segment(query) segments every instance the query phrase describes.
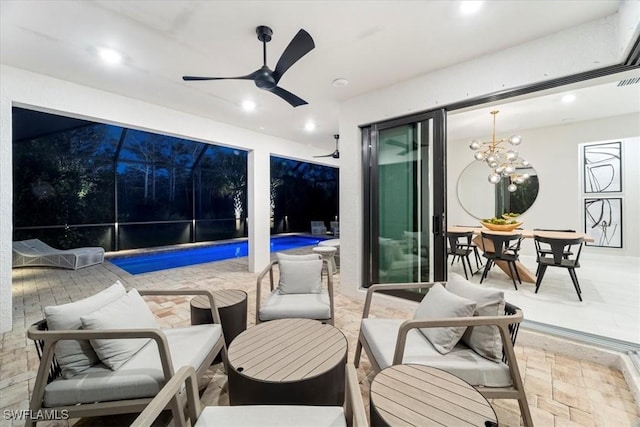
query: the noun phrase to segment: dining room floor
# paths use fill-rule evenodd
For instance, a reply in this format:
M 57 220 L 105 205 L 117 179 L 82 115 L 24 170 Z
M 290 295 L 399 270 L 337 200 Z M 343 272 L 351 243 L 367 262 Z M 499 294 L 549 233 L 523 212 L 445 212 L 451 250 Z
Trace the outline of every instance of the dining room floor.
M 483 284 L 505 290 L 505 298 L 511 303 L 523 309 L 527 320 L 635 344 L 640 346 L 640 259 L 636 257 L 606 256 L 583 252 L 580 259 L 581 267 L 576 270 L 584 301 L 580 302 L 566 269 L 549 267 L 546 272 L 537 295 L 535 291 L 535 283 L 520 283 L 516 291 L 510 278 L 496 266 L 491 269 Z M 535 256 L 521 255 L 520 260 L 530 271 L 535 272 L 537 266 Z M 449 271 L 464 275 L 462 264 L 456 260 L 452 265 L 449 259 Z M 481 271 L 468 278 L 471 282 L 480 283 Z M 472 268 L 477 269 L 472 254 L 470 257 Z
M 22 268 L 13 270 L 13 330 L 2 334 L 0 342 L 0 412 L 26 409 L 39 362 L 34 345 L 25 335 L 27 327 L 42 318 L 44 306 L 67 303 L 95 294 L 119 280 L 128 288 L 178 288 L 241 289 L 248 293 L 248 324 L 253 326 L 255 314 L 255 281 L 258 274 L 247 272 L 247 258 L 237 258 L 232 260 L 202 264 L 132 276 L 109 262 L 75 271 L 45 268 Z M 640 408 L 622 374 L 618 369 L 582 359 L 579 354 L 568 356 L 540 348 L 528 342 L 528 335 L 520 333 L 515 349 L 534 421 L 537 426 L 640 426 Z M 594 307 L 609 316 L 614 314 L 616 305 L 633 305 L 628 301 L 600 302 L 613 281 L 592 279 L 589 275 L 607 276 L 591 265 L 583 275 L 585 303 L 578 304 L 576 296 L 559 288 L 555 297 L 552 284 L 538 296 L 533 295 L 529 285 L 523 285 L 518 293 L 507 288 L 508 299 L 523 307 L 525 318 L 553 319 L 555 309 L 563 307 L 557 321 L 562 321 L 568 310 L 566 306 L 577 312 L 584 311 L 583 322 L 588 321 L 590 308 Z M 346 335 L 349 345 L 348 361 L 352 361 L 359 330 L 363 301 L 340 294 L 340 274 L 335 274 L 336 326 Z M 190 311 L 188 299 L 181 299 L 175 303 L 150 299 L 150 305 L 163 324 L 169 326 L 190 324 Z M 218 365 L 213 365 L 202 382 L 203 390 L 202 399 L 205 404 L 227 405 L 228 401 L 227 379 Z M 128 425 L 133 416 L 115 416 L 39 423 L 38 426 L 99 426 Z M 492 400 L 501 426 L 520 426 L 519 409 L 515 401 Z M 379 317 L 408 318 L 413 314 L 405 305 L 374 305 L 372 314 Z M 362 394 L 367 408 L 371 366 L 365 355 L 358 370 Z M 502 272 L 490 272 L 487 284 L 506 288 L 512 283 L 501 278 Z M 0 416 L 0 426 L 23 426 L 22 422 Z M 301 248 L 292 253 L 309 253 L 311 248 Z M 631 312 L 618 321 L 632 321 Z M 631 282 L 634 272 L 631 268 L 626 279 Z M 537 307 L 549 305 L 548 310 Z M 452 272 L 459 267 L 454 263 Z M 581 322 L 570 323 L 580 326 Z

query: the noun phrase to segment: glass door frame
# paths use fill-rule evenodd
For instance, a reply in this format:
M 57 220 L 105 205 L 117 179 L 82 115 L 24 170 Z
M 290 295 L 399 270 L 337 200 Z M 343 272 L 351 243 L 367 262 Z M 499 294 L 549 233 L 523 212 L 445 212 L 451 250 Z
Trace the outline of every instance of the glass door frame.
M 362 269 L 363 285 L 366 289 L 373 284 L 373 272 L 378 269 L 379 251 L 378 245 L 372 244 L 373 236 L 379 236 L 379 227 L 378 192 L 374 191 L 377 187 L 379 176 L 377 164 L 378 154 L 377 149 L 378 135 L 379 131 L 389 128 L 433 120 L 433 128 L 430 167 L 431 181 L 433 186 L 430 190 L 432 207 L 431 230 L 433 242 L 432 257 L 429 264 L 433 274 L 433 281 L 445 281 L 447 277 L 446 222 L 447 197 L 446 176 L 446 109 L 439 109 L 414 115 L 361 126 L 362 140 L 363 200 L 363 258 Z M 414 292 L 404 291 L 389 292 L 406 299 L 420 300 L 422 295 Z

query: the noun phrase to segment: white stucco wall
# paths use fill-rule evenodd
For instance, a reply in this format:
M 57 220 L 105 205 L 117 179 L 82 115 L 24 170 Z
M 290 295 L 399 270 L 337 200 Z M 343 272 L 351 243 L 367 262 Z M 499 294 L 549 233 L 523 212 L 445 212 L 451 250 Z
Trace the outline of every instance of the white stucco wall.
M 586 253 L 640 257 L 640 229 L 636 218 L 640 217 L 638 206 L 640 199 L 640 176 L 638 172 L 640 161 L 640 117 L 636 113 L 620 116 L 545 128 L 522 130 L 523 142 L 519 149 L 522 154 L 534 167 L 538 174 L 540 185 L 539 195 L 534 204 L 522 217 L 527 229 L 535 228 L 584 229 L 581 172 L 580 144 L 611 141 L 623 141 L 623 191 L 610 197 L 623 196 L 623 249 L 590 247 L 582 249 Z M 468 148 L 469 140 L 448 142 L 448 215 L 450 224 L 473 224 L 478 222 L 464 210 L 458 201 L 457 184 L 459 175 L 468 164 L 473 161 L 472 152 Z M 522 254 L 534 254 L 534 248 L 532 244 L 525 244 Z
M 450 104 L 561 77 L 620 63 L 624 60 L 632 42 L 631 34 L 637 34 L 639 9 L 634 6 L 621 9 L 618 14 L 560 32 L 556 34 L 415 78 L 347 101 L 342 105 L 339 126 L 341 138 L 340 203 L 341 233 L 341 291 L 349 295 L 362 297 L 363 263 L 362 245 L 363 237 L 362 217 L 363 209 L 361 168 L 348 168 L 343 165 L 360 165 L 362 157 L 360 126 L 421 111 L 426 111 Z
M 338 166 L 334 159 L 313 159 L 314 155 L 326 154 L 325 150 L 222 123 L 72 83 L 2 65 L 0 69 L 0 281 L 0 332 L 10 330 L 12 308 L 11 291 L 12 193 L 12 156 L 11 107 L 16 106 L 44 111 L 139 129 L 250 150 L 250 164 L 257 166 L 250 177 L 259 187 L 249 195 L 250 215 L 251 231 L 250 238 L 255 238 L 256 245 L 250 245 L 250 271 L 261 270 L 269 261 L 269 180 L 262 177 L 269 176 L 269 155 L 274 155 L 328 165 Z

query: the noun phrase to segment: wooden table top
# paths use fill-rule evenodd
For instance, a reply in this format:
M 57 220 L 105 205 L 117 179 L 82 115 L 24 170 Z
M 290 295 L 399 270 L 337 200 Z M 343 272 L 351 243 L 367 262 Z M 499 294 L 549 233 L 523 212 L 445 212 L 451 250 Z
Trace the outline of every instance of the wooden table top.
M 434 425 L 457 426 L 484 426 L 486 421 L 497 422 L 496 414 L 486 399 L 472 386 L 450 373 L 431 367 L 420 365 L 394 365 L 379 372 L 372 381 L 370 391 L 372 404 L 377 412 L 390 426 L 427 426 Z
M 313 319 L 295 319 L 283 319 L 270 321 L 251 327 L 237 336 L 228 348 L 228 360 L 231 367 L 242 375 L 257 380 L 268 382 L 293 382 L 315 377 L 330 370 L 340 363 L 344 363 L 347 350 L 347 341 L 341 330 Z
M 216 305 L 218 309 L 221 308 L 232 306 L 246 300 L 247 296 L 246 292 L 240 290 L 230 289 L 228 290 L 221 290 L 213 291 Z M 193 298 L 192 298 L 190 303 L 192 307 L 203 309 L 210 309 L 210 305 L 208 297 L 204 295 L 199 295 Z
M 592 237 L 585 233 L 577 232 L 544 231 L 529 229 L 516 230 L 508 232 L 502 231 L 493 231 L 481 226 L 476 227 L 466 226 L 449 226 L 447 231 L 456 232 L 467 232 L 471 231 L 475 234 L 480 234 L 481 232 L 506 235 L 515 234 L 521 234 L 525 238 L 531 238 L 535 235 L 552 238 L 567 239 L 572 239 L 582 237 L 586 243 L 595 241 Z

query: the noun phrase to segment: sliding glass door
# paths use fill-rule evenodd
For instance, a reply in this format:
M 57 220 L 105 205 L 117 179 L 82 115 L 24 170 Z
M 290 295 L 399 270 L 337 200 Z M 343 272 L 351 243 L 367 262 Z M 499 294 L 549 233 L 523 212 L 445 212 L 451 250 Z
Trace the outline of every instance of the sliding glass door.
M 365 255 L 365 270 L 366 284 L 379 283 L 399 283 L 444 280 L 446 256 L 446 247 L 443 233 L 445 201 L 444 138 L 445 115 L 443 111 L 438 111 L 416 117 L 376 124 L 363 128 L 363 152 L 365 175 Z

